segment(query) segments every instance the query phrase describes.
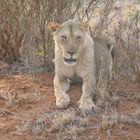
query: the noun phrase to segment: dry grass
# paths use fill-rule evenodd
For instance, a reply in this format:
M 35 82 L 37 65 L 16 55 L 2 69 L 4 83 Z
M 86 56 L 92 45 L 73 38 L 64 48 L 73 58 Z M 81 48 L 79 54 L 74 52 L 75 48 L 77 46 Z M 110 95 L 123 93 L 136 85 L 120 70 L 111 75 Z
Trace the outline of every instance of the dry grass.
M 115 125 L 117 125 L 118 121 L 118 113 L 116 112 L 108 113 L 110 112 L 103 114 L 102 113 L 102 117 L 101 128 L 103 129 L 107 129 L 111 128 Z
M 10 92 L 7 88 L 7 90 L 0 90 L 0 97 L 1 101 L 5 102 L 7 106 L 15 105 L 24 106 L 22 105 L 36 103 L 39 101 L 40 101 L 41 97 L 41 96 L 38 90 L 37 90 L 33 93 L 27 93 L 29 94 L 25 93 L 27 94 L 21 93 L 14 93 Z
M 101 125 L 102 129 L 109 129 L 113 127 L 115 125 L 119 126 L 120 125 L 124 125 L 126 124 L 134 126 L 139 128 L 140 126 L 140 111 L 138 108 L 133 114 L 129 116 L 125 115 L 122 115 L 115 111 L 111 112 L 108 112 L 102 115 L 102 121 Z
M 58 139 L 63 138 L 61 139 L 67 138 L 71 138 L 75 139 L 78 138 L 79 135 L 86 126 L 88 123 L 88 118 L 81 117 L 76 115 L 76 113 L 73 108 L 73 110 L 67 110 L 62 112 L 60 111 L 55 112 L 52 114 L 44 114 L 37 118 L 33 120 L 31 118 L 30 120 L 28 119 L 20 121 L 20 122 L 16 127 L 16 132 L 15 130 L 14 134 L 25 134 L 29 132 L 31 132 L 35 140 L 39 139 L 44 140 L 45 140 L 50 136 L 56 136 L 54 137 Z M 48 125 L 48 120 L 50 121 Z
M 69 110 L 68 108 L 68 110 L 64 112 L 60 112 L 56 113 L 53 119 L 53 125 L 50 130 L 52 132 L 65 130 L 67 127 L 69 130 L 69 127 L 74 127 L 72 126 L 77 127 L 75 126 L 80 127 L 84 127 L 88 124 L 87 123 L 88 118 L 83 118 L 79 116 L 77 116 L 75 111 L 73 110 Z
M 84 117 L 77 116 L 77 111 L 73 109 L 71 110 L 69 109 L 65 111 L 59 111 L 55 112 L 52 114 L 45 114 L 33 120 L 24 120 L 19 123 L 20 124 L 16 126 L 17 131 L 13 133 L 22 135 L 31 132 L 35 140 L 42 139 L 40 140 L 45 140 L 51 137 L 54 139 L 60 139 L 64 140 L 67 139 L 80 140 L 81 138 L 88 139 L 92 139 L 97 137 L 99 132 L 102 130 L 107 130 L 108 134 L 108 136 L 112 135 L 111 130 L 115 127 L 119 127 L 120 129 L 127 125 L 130 127 L 133 126 L 139 128 L 140 128 L 140 110 L 138 109 L 131 115 L 122 115 L 116 111 L 111 108 L 104 111 L 106 112 L 101 112 L 95 116 L 93 116 L 97 118 L 102 120 L 96 124 L 96 128 L 89 120 L 94 118 L 91 115 Z M 85 129 L 90 129 L 93 127 L 94 132 L 94 136 L 91 132 L 88 136 L 84 137 L 83 133 Z M 48 122 L 49 119 L 49 124 Z

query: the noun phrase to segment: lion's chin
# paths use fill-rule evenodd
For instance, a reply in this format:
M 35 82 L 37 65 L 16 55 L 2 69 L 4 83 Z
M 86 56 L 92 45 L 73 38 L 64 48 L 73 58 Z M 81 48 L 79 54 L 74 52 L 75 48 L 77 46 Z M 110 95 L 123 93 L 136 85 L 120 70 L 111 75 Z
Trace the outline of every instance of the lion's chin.
M 76 65 L 77 61 L 77 59 L 71 58 L 64 58 L 64 64 L 67 65 L 72 66 Z

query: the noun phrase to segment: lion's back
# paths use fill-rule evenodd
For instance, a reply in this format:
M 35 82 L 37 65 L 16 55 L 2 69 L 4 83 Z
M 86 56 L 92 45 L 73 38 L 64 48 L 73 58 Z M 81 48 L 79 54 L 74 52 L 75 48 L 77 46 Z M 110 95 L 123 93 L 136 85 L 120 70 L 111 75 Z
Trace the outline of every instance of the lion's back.
M 113 62 L 112 58 L 113 59 L 112 53 L 112 49 L 110 48 L 105 40 L 98 38 L 93 38 L 94 42 L 94 52 L 95 56 L 94 57 L 95 61 L 94 59 L 96 66 L 96 78 L 98 81 L 99 77 L 105 79 L 103 80 L 108 80 L 106 79 L 111 78 L 112 74 L 111 75 L 112 67 L 112 62 L 113 64 L 112 60 Z

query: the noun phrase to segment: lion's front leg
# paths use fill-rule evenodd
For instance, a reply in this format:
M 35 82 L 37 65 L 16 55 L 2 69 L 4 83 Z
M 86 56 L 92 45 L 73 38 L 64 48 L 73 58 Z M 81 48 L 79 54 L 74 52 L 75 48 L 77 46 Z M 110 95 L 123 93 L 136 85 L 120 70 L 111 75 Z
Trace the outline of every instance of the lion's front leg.
M 54 90 L 56 99 L 56 103 L 57 107 L 62 108 L 67 108 L 69 106 L 70 100 L 69 96 L 66 94 L 66 92 L 69 88 L 69 84 L 67 80 L 68 79 L 61 78 L 57 76 L 55 76 L 54 81 Z
M 93 101 L 93 96 L 95 92 L 95 88 L 96 82 L 93 76 L 93 75 L 91 76 L 87 76 L 83 78 L 83 83 L 82 90 L 83 92 L 81 98 L 79 102 L 80 104 L 79 103 L 79 108 L 85 112 L 90 112 L 94 109 L 92 108 L 96 106 L 95 105 Z

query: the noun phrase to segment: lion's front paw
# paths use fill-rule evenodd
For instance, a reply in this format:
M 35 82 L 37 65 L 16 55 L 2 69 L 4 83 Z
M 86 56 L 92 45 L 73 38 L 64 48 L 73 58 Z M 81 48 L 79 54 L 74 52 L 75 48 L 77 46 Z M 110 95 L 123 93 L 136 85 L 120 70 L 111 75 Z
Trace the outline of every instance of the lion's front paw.
M 95 105 L 91 98 L 89 99 L 85 99 L 87 98 L 83 99 L 80 99 L 79 104 L 79 108 L 86 113 L 92 112 L 95 106 Z
M 63 94 L 61 97 L 57 97 L 56 100 L 56 104 L 58 108 L 67 108 L 68 107 L 70 103 L 70 99 L 68 95 L 67 94 Z

